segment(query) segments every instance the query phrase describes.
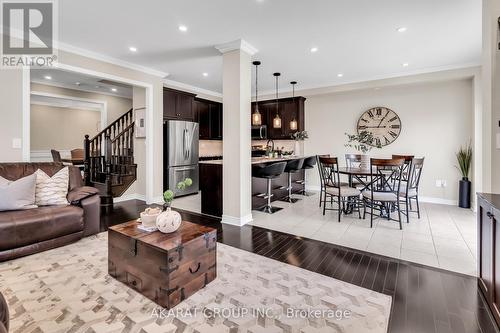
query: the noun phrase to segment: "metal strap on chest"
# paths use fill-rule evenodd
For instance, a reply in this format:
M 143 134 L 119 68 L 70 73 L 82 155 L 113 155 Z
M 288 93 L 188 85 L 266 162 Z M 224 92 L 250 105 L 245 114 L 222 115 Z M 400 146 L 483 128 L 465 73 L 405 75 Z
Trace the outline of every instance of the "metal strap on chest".
M 176 250 L 178 253 L 178 260 L 180 261 L 182 260 L 182 256 L 184 247 L 182 244 L 179 244 L 176 249 Z
M 208 232 L 203 234 L 205 235 L 203 236 L 205 240 L 206 248 L 209 249 L 210 247 L 210 242 L 211 238 L 210 239 L 210 235 Z M 213 239 L 215 242 L 215 237 L 212 237 L 212 241 Z M 210 251 L 214 250 L 212 249 L 214 248 L 210 249 Z
M 133 238 L 131 238 L 130 241 L 130 254 L 133 256 L 137 256 L 137 240 Z
M 168 274 L 169 274 L 175 271 L 179 268 L 179 265 L 177 265 L 175 266 L 170 268 L 166 267 L 161 267 L 159 268 L 161 272 Z
M 169 296 L 173 293 L 177 291 L 179 288 L 179 286 L 175 286 L 177 287 L 171 289 L 167 289 L 160 287 L 159 286 L 160 291 L 165 293 Z

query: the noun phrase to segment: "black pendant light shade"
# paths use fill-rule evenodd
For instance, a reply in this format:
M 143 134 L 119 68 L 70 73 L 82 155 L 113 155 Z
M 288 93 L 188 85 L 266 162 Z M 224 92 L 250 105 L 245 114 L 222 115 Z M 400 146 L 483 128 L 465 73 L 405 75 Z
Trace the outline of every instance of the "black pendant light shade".
M 276 80 L 276 115 L 273 120 L 273 128 L 275 128 L 277 129 L 282 127 L 282 123 L 281 119 L 279 115 L 279 103 L 278 88 L 279 90 L 278 84 L 280 73 L 274 73 L 273 75 L 275 76 Z
M 258 66 L 262 63 L 259 61 L 255 61 L 251 64 L 255 65 L 255 79 L 256 77 L 255 84 L 255 108 L 253 113 L 252 114 L 252 125 L 255 126 L 260 126 L 262 123 L 262 116 L 260 112 L 259 113 L 258 102 Z
M 297 130 L 298 126 L 298 122 L 297 121 L 296 116 L 294 113 L 294 117 L 290 122 L 290 130 Z M 290 83 L 292 86 L 292 102 L 294 102 L 295 89 L 295 85 L 298 83 L 295 81 L 291 81 Z

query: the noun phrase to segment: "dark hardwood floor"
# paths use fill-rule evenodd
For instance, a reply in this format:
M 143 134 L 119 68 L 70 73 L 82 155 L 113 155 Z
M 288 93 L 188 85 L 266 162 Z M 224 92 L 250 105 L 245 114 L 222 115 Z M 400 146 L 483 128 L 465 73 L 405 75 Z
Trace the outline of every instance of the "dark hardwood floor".
M 238 227 L 227 225 L 222 225 L 218 219 L 179 210 L 184 220 L 217 228 L 219 242 L 290 264 L 366 288 L 392 296 L 393 300 L 389 325 L 389 332 L 400 333 L 412 332 L 439 333 L 488 333 L 499 332 L 478 288 L 476 278 L 435 268 L 386 257 L 275 231 L 253 226 Z M 101 225 L 103 232 L 109 226 L 125 222 L 137 218 L 147 205 L 142 201 L 133 200 L 116 204 L 114 210 L 102 215 Z

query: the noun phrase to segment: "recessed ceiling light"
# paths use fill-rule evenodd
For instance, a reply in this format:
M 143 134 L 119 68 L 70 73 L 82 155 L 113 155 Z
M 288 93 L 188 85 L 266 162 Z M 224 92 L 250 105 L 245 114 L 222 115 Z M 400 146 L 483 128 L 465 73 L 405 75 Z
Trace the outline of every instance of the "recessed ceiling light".
M 407 31 L 407 27 L 400 27 L 396 30 L 401 33 L 403 32 L 406 32 Z
M 129 50 L 132 52 L 137 52 L 137 48 L 132 46 L 128 48 L 130 49 Z
M 201 74 L 204 76 L 205 77 L 209 76 L 208 75 L 208 73 L 205 72 Z
M 80 86 L 82 84 L 79 82 L 75 82 L 75 85 Z
M 178 28 L 180 31 L 185 32 L 188 30 L 187 26 L 183 25 L 180 25 Z
M 341 78 L 342 77 L 345 75 L 343 73 L 339 73 L 338 75 L 337 73 L 337 77 Z
M 409 65 L 409 63 L 405 62 L 407 63 L 403 63 L 402 66 L 404 67 L 408 67 Z
M 95 88 L 99 89 L 101 87 L 98 85 L 96 85 Z
M 316 47 L 312 47 L 310 50 L 311 53 L 314 53 L 318 51 L 318 48 Z
M 43 77 L 47 80 L 51 80 L 53 78 L 51 76 L 47 75 Z
M 118 90 L 115 88 L 111 88 L 111 91 L 116 92 Z

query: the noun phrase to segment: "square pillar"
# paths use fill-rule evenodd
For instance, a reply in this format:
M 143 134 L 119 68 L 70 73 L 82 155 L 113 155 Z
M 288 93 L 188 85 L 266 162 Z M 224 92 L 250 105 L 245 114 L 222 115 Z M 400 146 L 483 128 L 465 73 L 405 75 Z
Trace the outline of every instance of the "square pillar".
M 223 210 L 222 223 L 240 226 L 252 221 L 251 204 L 252 204 L 251 191 L 251 117 L 251 57 L 258 51 L 242 39 L 215 47 L 223 54 Z

